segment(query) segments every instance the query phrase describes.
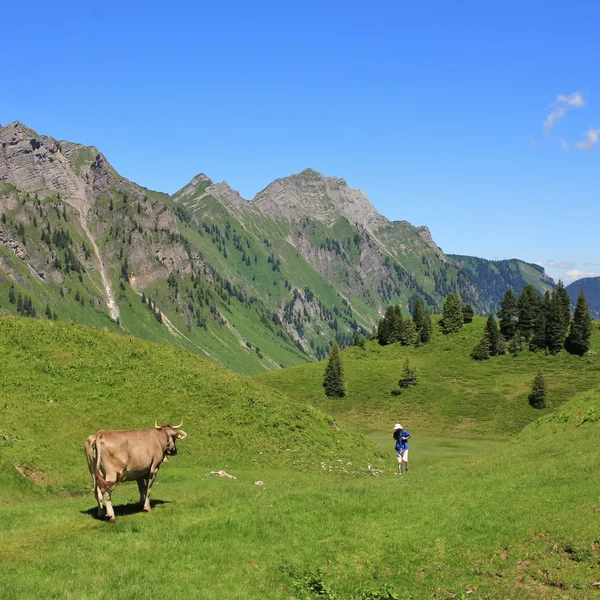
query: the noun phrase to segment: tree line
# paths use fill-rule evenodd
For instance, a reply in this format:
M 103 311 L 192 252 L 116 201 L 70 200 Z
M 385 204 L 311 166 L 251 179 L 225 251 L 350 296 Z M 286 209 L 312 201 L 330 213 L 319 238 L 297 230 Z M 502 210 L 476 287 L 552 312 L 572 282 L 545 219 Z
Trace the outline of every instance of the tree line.
M 511 287 L 507 289 L 497 314 L 498 320 L 490 313 L 482 338 L 470 355 L 476 360 L 483 360 L 493 356 L 509 353 L 516 354 L 526 346 L 533 351 L 545 351 L 554 355 L 564 348 L 572 354 L 583 355 L 589 350 L 589 342 L 592 330 L 592 321 L 585 293 L 581 291 L 572 315 L 570 296 L 560 280 L 557 288 L 541 297 L 533 286 L 527 284 L 517 299 Z

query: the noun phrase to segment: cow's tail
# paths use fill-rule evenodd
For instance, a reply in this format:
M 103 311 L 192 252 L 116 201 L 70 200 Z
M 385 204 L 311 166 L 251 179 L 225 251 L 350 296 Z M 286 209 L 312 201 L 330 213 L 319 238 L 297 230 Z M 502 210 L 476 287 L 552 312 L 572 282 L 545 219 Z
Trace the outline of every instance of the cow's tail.
M 101 444 L 98 443 L 97 436 L 93 442 L 93 452 L 95 460 L 94 469 L 94 476 L 98 486 L 102 491 L 104 491 L 111 487 L 109 483 L 104 478 L 101 472 L 100 465 L 101 467 Z

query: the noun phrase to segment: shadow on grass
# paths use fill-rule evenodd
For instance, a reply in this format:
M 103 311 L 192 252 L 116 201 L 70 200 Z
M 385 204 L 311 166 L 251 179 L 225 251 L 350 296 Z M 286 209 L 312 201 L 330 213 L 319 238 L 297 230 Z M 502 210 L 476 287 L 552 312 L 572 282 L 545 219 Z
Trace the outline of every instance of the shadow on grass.
M 125 516 L 143 512 L 142 506 L 138 502 L 134 503 L 130 503 L 118 505 L 113 505 L 115 517 Z M 96 506 L 84 511 L 80 511 L 81 514 L 88 515 L 98 520 L 106 520 L 105 517 L 98 517 L 98 511 L 97 506 Z M 153 509 L 157 506 L 170 503 L 170 501 L 158 500 L 151 500 L 150 503 Z

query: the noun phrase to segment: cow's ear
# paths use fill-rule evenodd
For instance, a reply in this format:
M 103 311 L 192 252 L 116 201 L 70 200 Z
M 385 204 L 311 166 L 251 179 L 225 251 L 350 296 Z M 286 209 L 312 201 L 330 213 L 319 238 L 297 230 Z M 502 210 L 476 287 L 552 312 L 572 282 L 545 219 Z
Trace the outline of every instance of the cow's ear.
M 177 432 L 177 439 L 183 439 L 188 435 L 184 432 L 181 431 Z

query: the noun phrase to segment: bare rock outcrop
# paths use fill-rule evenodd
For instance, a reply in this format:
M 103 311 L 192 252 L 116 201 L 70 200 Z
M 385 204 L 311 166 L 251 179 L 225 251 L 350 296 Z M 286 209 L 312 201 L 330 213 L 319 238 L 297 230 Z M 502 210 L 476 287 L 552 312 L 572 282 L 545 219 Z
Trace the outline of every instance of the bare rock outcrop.
M 298 174 L 276 180 L 255 196 L 252 202 L 261 212 L 275 218 L 297 221 L 304 217 L 309 216 L 328 225 L 333 224 L 339 217 L 344 217 L 353 225 L 359 225 L 369 230 L 374 230 L 386 224 L 388 220 L 377 212 L 365 193 L 359 189 L 351 189 L 344 179 L 333 177 L 327 177 L 311 169 L 307 169 Z

